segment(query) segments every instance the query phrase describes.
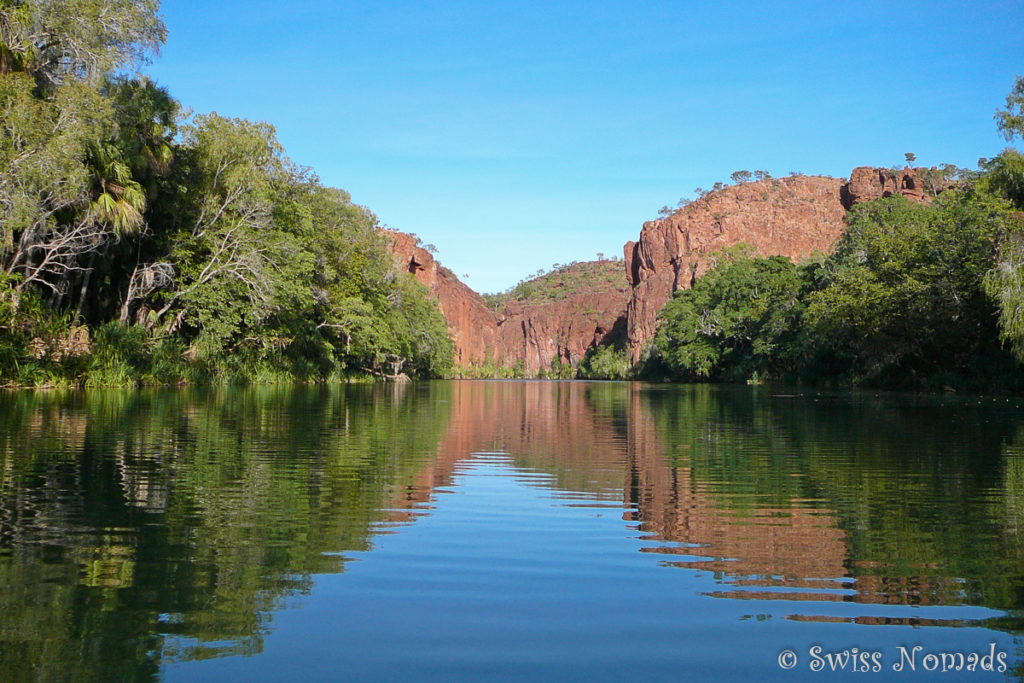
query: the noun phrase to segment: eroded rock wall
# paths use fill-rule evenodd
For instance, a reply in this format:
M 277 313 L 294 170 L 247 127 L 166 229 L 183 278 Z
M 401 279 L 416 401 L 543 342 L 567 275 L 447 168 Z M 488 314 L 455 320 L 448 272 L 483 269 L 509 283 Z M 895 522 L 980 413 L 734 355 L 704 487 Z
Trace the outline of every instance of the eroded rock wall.
M 433 292 L 455 343 L 457 366 L 480 365 L 487 359 L 508 367 L 521 362 L 528 375 L 550 366 L 554 358 L 576 366 L 589 347 L 624 335 L 635 362 L 655 333 L 658 313 L 676 290 L 688 288 L 708 270 L 712 253 L 745 242 L 762 256 L 781 255 L 797 260 L 817 252 L 828 253 L 845 230 L 845 213 L 853 204 L 896 194 L 924 203 L 950 185 L 933 169 L 888 169 L 857 167 L 849 179 L 820 176 L 794 176 L 739 184 L 711 193 L 667 217 L 644 223 L 639 240 L 624 245 L 625 269 L 623 287 L 577 292 L 557 301 L 510 301 L 498 312 L 489 309 L 483 298 L 434 260 L 433 254 L 418 246 L 415 236 L 393 231 L 383 231 L 400 267 L 410 272 Z
M 632 290 L 627 309 L 627 335 L 634 361 L 638 360 L 645 344 L 654 336 L 658 314 L 674 291 L 690 287 L 709 268 L 709 257 L 713 252 L 742 243 L 750 244 L 761 255 L 783 255 L 794 259 L 829 250 L 843 232 L 845 208 L 840 198 L 845 179 L 817 176 L 794 176 L 731 186 L 699 199 L 668 217 L 644 223 L 639 240 L 625 244 L 627 277 Z
M 455 347 L 455 364 L 461 367 L 483 363 L 488 356 L 498 362 L 505 358 L 506 353 L 495 315 L 487 306 L 482 297 L 463 283 L 450 271 L 439 264 L 430 252 L 417 245 L 416 236 L 386 229 L 383 233 L 388 242 L 388 247 L 400 268 L 413 274 L 417 280 L 428 287 L 437 299 L 439 310 L 448 322 L 449 331 Z
M 394 231 L 382 231 L 399 268 L 412 274 L 433 293 L 446 320 L 455 346 L 455 364 L 460 367 L 484 364 L 488 359 L 499 365 L 511 366 L 521 362 L 526 373 L 532 375 L 551 366 L 555 358 L 576 366 L 589 347 L 610 339 L 616 334 L 625 337 L 625 314 L 629 293 L 624 279 L 621 287 L 569 294 L 563 300 L 530 302 L 510 301 L 499 313 L 489 309 L 482 297 L 460 281 L 453 273 L 439 264 L 430 252 L 417 245 L 416 236 Z
M 509 365 L 522 362 L 526 372 L 531 375 L 550 367 L 554 358 L 576 367 L 590 347 L 614 339 L 617 333 L 621 339 L 625 336 L 625 311 L 629 296 L 624 286 L 621 290 L 577 294 L 560 301 L 534 303 L 514 301 L 509 302 L 498 315 L 499 327 L 504 345 L 508 352 L 506 359 Z
M 898 194 L 912 201 L 926 202 L 954 184 L 933 167 L 899 170 L 864 166 L 853 169 L 849 180 L 822 176 L 794 176 L 740 184 L 709 194 L 665 218 L 644 223 L 639 240 L 625 244 L 626 274 L 632 290 L 627 310 L 628 341 L 634 362 L 640 359 L 644 346 L 654 337 L 658 313 L 676 290 L 688 288 L 709 268 L 709 257 L 713 252 L 742 243 L 750 244 L 761 256 L 781 255 L 797 260 L 817 252 L 830 252 L 844 231 L 846 210 L 858 203 Z

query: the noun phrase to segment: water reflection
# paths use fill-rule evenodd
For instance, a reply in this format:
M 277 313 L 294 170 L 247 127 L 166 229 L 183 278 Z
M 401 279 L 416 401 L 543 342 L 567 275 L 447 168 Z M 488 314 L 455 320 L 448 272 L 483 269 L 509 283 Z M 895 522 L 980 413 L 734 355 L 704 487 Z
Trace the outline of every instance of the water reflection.
M 758 602 L 752 613 L 769 613 L 776 603 L 793 622 L 930 625 L 978 624 L 1016 633 L 1024 626 L 1024 433 L 1017 403 L 989 400 L 859 394 L 784 396 L 760 389 L 563 382 L 441 382 L 393 386 L 305 387 L 6 395 L 0 398 L 0 674 L 3 680 L 156 679 L 166 662 L 260 653 L 277 612 L 312 589 L 320 575 L 344 572 L 351 556 L 373 550 L 374 538 L 415 525 L 482 465 L 511 469 L 519 483 L 551 491 L 557 507 L 579 506 L 625 520 L 623 534 L 641 538 L 639 550 L 670 570 L 705 576 L 703 595 Z M 938 615 L 916 611 L 919 605 L 963 609 Z

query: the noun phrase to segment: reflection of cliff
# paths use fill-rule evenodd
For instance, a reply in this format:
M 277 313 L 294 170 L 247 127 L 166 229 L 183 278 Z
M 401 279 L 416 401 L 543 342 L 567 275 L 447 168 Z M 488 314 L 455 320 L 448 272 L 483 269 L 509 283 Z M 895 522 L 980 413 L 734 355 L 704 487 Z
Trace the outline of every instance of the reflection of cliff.
M 744 388 L 682 387 L 645 393 L 640 413 L 652 416 L 665 458 L 677 465 L 673 473 L 690 488 L 673 486 L 671 503 L 639 508 L 639 519 L 661 538 L 687 543 L 711 543 L 707 549 L 683 551 L 694 555 L 736 558 L 721 565 L 684 564 L 720 570 L 739 579 L 735 584 L 790 585 L 789 576 L 817 580 L 817 588 L 847 588 L 848 596 L 815 594 L 813 599 L 893 604 L 974 604 L 1007 609 L 1019 606 L 1021 536 L 1006 544 L 1006 525 L 1019 529 L 1020 517 L 997 514 L 979 503 L 995 490 L 1010 492 L 997 465 L 1020 417 L 1011 407 L 950 398 L 862 395 L 776 396 Z M 641 488 L 663 492 L 665 485 Z
M 618 497 L 622 478 L 620 465 L 624 452 L 612 421 L 600 419 L 589 405 L 594 394 L 615 399 L 624 385 L 570 382 L 520 381 L 461 381 L 453 383 L 451 419 L 435 460 L 423 470 L 417 480 L 421 501 L 430 495 L 432 488 L 450 485 L 456 463 L 482 451 L 506 451 L 516 465 L 553 473 L 557 488 Z
M 457 462 L 477 451 L 499 450 L 509 453 L 516 466 L 551 473 L 558 489 L 590 493 L 593 497 L 620 500 L 627 509 L 626 518 L 640 523 L 640 528 L 650 539 L 670 543 L 652 549 L 658 552 L 701 556 L 686 565 L 742 577 L 783 576 L 789 584 L 822 587 L 821 580 L 845 577 L 848 552 L 844 534 L 830 513 L 799 504 L 767 505 L 738 509 L 727 496 L 720 496 L 696 480 L 690 467 L 671 465 L 640 385 L 595 383 L 499 382 L 460 382 L 455 384 L 450 429 L 441 443 L 437 460 L 419 478 L 417 487 L 424 501 L 430 488 L 449 485 Z
M 623 505 L 625 520 L 639 528 L 644 549 L 670 565 L 714 572 L 726 597 L 901 604 L 970 604 L 1019 610 L 1024 550 L 1024 477 L 1016 408 L 954 399 L 840 394 L 793 398 L 745 388 L 566 382 L 441 382 L 383 386 L 289 387 L 0 396 L 0 680 L 115 680 L 157 678 L 161 660 L 260 651 L 270 616 L 286 596 L 309 589 L 315 575 L 343 570 L 345 552 L 371 549 L 375 533 L 397 529 L 440 501 L 437 489 L 452 487 L 461 462 L 482 451 L 504 451 L 517 468 L 552 474 L 534 478 L 567 504 Z
M 1013 572 L 980 570 L 972 555 L 975 532 L 1005 537 L 1005 527 L 992 525 L 989 509 L 948 503 L 950 481 L 934 473 L 943 466 L 960 471 L 966 500 L 1001 476 L 994 467 L 1015 423 L 1007 415 L 968 406 L 950 406 L 955 421 L 937 427 L 927 404 L 889 405 L 878 399 L 796 400 L 712 387 L 651 387 L 614 383 L 461 382 L 453 384 L 451 421 L 434 462 L 416 479 L 417 503 L 428 500 L 434 487 L 451 485 L 456 463 L 479 451 L 506 451 L 517 467 L 551 473 L 556 489 L 624 503 L 626 515 L 652 543 L 646 550 L 665 555 L 665 563 L 719 573 L 735 589 L 723 594 L 751 598 L 742 587 L 758 586 L 760 599 L 775 595 L 770 588 L 785 588 L 784 598 L 895 604 L 982 604 L 1012 606 Z M 1008 562 L 1021 553 L 1022 539 L 1017 539 Z M 901 456 L 914 445 L 919 450 L 912 461 Z
M 798 503 L 737 505 L 727 491 L 716 491 L 715 482 L 700 482 L 689 465 L 668 466 L 664 436 L 659 435 L 654 419 L 645 405 L 647 397 L 638 391 L 632 394 L 629 440 L 630 469 L 625 502 L 635 508 L 632 517 L 652 539 L 671 543 L 649 549 L 655 552 L 694 557 L 674 564 L 724 573 L 735 577 L 765 577 L 760 583 L 771 585 L 780 577 L 785 585 L 822 588 L 821 579 L 834 580 L 847 574 L 844 566 L 848 553 L 845 536 L 828 510 L 817 510 Z M 712 425 L 694 425 L 700 430 Z

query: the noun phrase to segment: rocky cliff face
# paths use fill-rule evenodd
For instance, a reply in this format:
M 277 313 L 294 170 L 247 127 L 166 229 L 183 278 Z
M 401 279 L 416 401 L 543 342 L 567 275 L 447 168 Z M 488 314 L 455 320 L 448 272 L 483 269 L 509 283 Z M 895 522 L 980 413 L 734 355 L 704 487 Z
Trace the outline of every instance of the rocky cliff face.
M 845 211 L 857 203 L 896 194 L 924 203 L 950 185 L 933 169 L 894 170 L 860 166 L 852 171 L 850 180 L 820 176 L 797 176 L 744 183 L 711 193 L 667 217 L 644 223 L 639 240 L 625 244 L 625 276 L 620 280 L 602 279 L 598 284 L 563 292 L 557 297 L 510 297 L 493 311 L 481 297 L 434 260 L 431 253 L 417 246 L 414 236 L 392 231 L 383 231 L 398 264 L 432 290 L 455 343 L 457 366 L 479 365 L 490 359 L 501 366 L 521 363 L 528 375 L 549 367 L 554 359 L 576 366 L 590 346 L 625 336 L 636 362 L 645 344 L 655 335 L 658 314 L 675 290 L 688 288 L 707 271 L 711 253 L 742 243 L 750 244 L 760 255 L 782 255 L 795 260 L 819 252 L 829 252 L 845 229 Z M 594 262 L 576 265 L 599 267 Z M 541 283 L 547 276 L 526 283 Z
M 934 169 L 905 169 L 901 171 L 868 167 L 854 168 L 850 180 L 819 176 L 796 176 L 740 184 L 709 194 L 665 218 L 644 223 L 639 240 L 625 244 L 627 277 L 632 290 L 627 310 L 627 335 L 634 362 L 639 360 L 643 347 L 655 334 L 658 314 L 674 291 L 691 287 L 696 278 L 707 272 L 710 253 L 741 243 L 750 244 L 761 256 L 781 255 L 796 260 L 816 252 L 829 252 L 845 229 L 845 211 L 856 203 L 898 194 L 914 201 L 926 202 L 949 185 Z
M 621 289 L 602 292 L 583 292 L 561 301 L 531 302 L 510 301 L 498 315 L 501 338 L 507 352 L 506 364 L 522 363 L 526 372 L 531 375 L 550 367 L 553 359 L 576 366 L 589 348 L 625 335 L 625 309 L 629 296 L 624 281 Z
M 511 298 L 495 311 L 488 307 L 483 298 L 464 284 L 450 271 L 439 264 L 430 252 L 418 246 L 415 236 L 395 231 L 382 231 L 398 266 L 428 287 L 437 299 L 439 308 L 448 322 L 450 334 L 454 342 L 456 366 L 482 365 L 489 359 L 500 365 L 512 366 L 520 363 L 527 374 L 535 374 L 542 369 L 547 369 L 556 358 L 565 363 L 577 365 L 589 347 L 613 339 L 615 334 L 625 338 L 625 312 L 629 294 L 624 276 L 616 283 L 600 282 L 591 287 L 572 291 L 558 291 L 555 285 L 551 286 L 550 296 L 536 296 L 527 301 Z M 584 268 L 591 264 L 577 264 Z
M 430 252 L 418 246 L 415 236 L 395 231 L 385 230 L 381 232 L 388 241 L 388 247 L 400 268 L 413 274 L 417 280 L 428 287 L 437 299 L 440 311 L 446 319 L 455 348 L 455 362 L 458 367 L 484 363 L 487 356 L 499 360 L 505 357 L 505 350 L 494 313 L 486 305 L 482 297 L 463 283 L 450 271 L 439 264 Z
M 795 258 L 830 249 L 843 231 L 845 210 L 840 196 L 845 180 L 828 177 L 796 176 L 741 184 L 707 195 L 668 217 L 644 223 L 639 241 L 625 244 L 627 278 L 633 289 L 627 309 L 627 334 L 634 361 L 638 360 L 643 346 L 654 336 L 658 313 L 676 289 L 688 288 L 708 270 L 709 254 L 745 242 L 764 255 L 782 255 Z
M 932 169 L 909 169 L 898 170 L 870 167 L 857 167 L 852 171 L 850 179 L 842 189 L 842 200 L 845 207 L 849 208 L 857 203 L 899 194 L 913 201 L 930 202 L 932 197 L 950 185 L 949 181 L 943 178 Z
M 625 341 L 625 311 L 630 292 L 619 260 L 605 260 L 566 264 L 551 272 L 521 283 L 507 294 L 493 297 L 500 331 L 508 353 L 507 365 L 521 364 L 526 373 L 531 375 L 550 367 L 554 359 L 576 367 L 590 347 L 604 343 Z

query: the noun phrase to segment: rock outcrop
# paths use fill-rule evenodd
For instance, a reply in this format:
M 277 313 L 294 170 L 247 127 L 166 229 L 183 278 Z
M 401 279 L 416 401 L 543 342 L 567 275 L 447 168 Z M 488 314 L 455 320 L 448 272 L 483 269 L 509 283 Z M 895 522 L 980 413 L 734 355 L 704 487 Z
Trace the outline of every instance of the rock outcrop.
M 761 255 L 781 255 L 796 260 L 818 252 L 829 252 L 845 229 L 845 211 L 857 203 L 897 194 L 924 203 L 952 184 L 937 169 L 887 169 L 855 167 L 849 180 L 822 176 L 796 176 L 742 183 L 710 193 L 665 218 L 644 223 L 638 242 L 626 242 L 624 278 L 601 278 L 597 284 L 550 296 L 509 298 L 494 310 L 477 294 L 441 265 L 410 235 L 393 231 L 383 231 L 400 268 L 410 272 L 433 292 L 455 343 L 457 366 L 481 365 L 489 359 L 498 365 L 520 365 L 528 375 L 549 367 L 554 359 L 576 366 L 591 346 L 625 337 L 635 362 L 655 333 L 658 313 L 676 290 L 688 288 L 710 268 L 712 253 L 745 242 Z M 527 282 L 550 287 L 543 277 Z M 595 268 L 612 262 L 590 262 Z
M 899 194 L 913 201 L 930 202 L 932 197 L 949 185 L 949 181 L 939 175 L 935 169 L 913 169 L 907 168 L 900 170 L 870 167 L 856 167 L 852 172 L 849 182 L 844 186 L 842 200 L 845 207 L 849 208 L 858 203 Z
M 625 337 L 625 310 L 629 296 L 624 279 L 621 289 L 602 292 L 583 292 L 562 300 L 537 303 L 510 301 L 497 316 L 502 340 L 507 353 L 506 364 L 522 364 L 526 373 L 532 375 L 543 369 L 549 368 L 555 359 L 575 367 L 590 347 Z
M 388 247 L 400 268 L 413 274 L 418 281 L 427 286 L 437 299 L 439 310 L 448 322 L 449 332 L 455 345 L 455 365 L 462 367 L 483 363 L 489 357 L 500 361 L 506 355 L 495 315 L 487 306 L 482 297 L 463 283 L 449 270 L 440 265 L 429 251 L 417 245 L 416 236 L 384 229 L 382 233 L 388 241 Z
M 846 180 L 819 176 L 794 176 L 740 184 L 709 194 L 665 218 L 644 223 L 639 241 L 625 244 L 627 275 L 632 291 L 627 310 L 627 334 L 634 361 L 639 359 L 643 346 L 654 336 L 658 314 L 675 290 L 692 287 L 693 282 L 708 270 L 710 254 L 741 243 L 750 244 L 759 254 L 787 256 L 794 259 L 830 249 L 843 231 L 845 208 L 839 196 Z
M 844 231 L 846 210 L 860 202 L 898 194 L 914 201 L 927 202 L 951 184 L 939 170 L 922 168 L 897 170 L 868 167 L 854 168 L 849 180 L 820 176 L 795 176 L 739 184 L 708 194 L 665 218 L 644 223 L 639 240 L 625 244 L 627 277 L 632 290 L 627 310 L 627 335 L 634 362 L 639 360 L 644 346 L 655 334 L 658 313 L 675 291 L 691 287 L 695 280 L 707 271 L 711 253 L 742 243 L 749 244 L 762 256 L 780 255 L 796 260 L 818 252 L 829 252 Z
M 498 311 L 490 309 L 484 299 L 437 262 L 429 251 L 417 245 L 416 236 L 386 229 L 383 234 L 398 266 L 430 289 L 447 324 L 455 346 L 455 362 L 458 367 L 480 366 L 490 360 L 497 365 L 512 366 L 519 365 L 526 374 L 532 375 L 549 368 L 555 359 L 576 366 L 590 347 L 616 338 L 625 339 L 625 314 L 629 293 L 624 276 L 617 283 L 597 282 L 594 286 L 570 292 L 548 292 L 558 296 L 542 296 L 527 300 L 508 299 Z M 586 268 L 589 264 L 583 263 L 571 267 Z M 616 262 L 604 261 L 601 265 L 608 266 Z

